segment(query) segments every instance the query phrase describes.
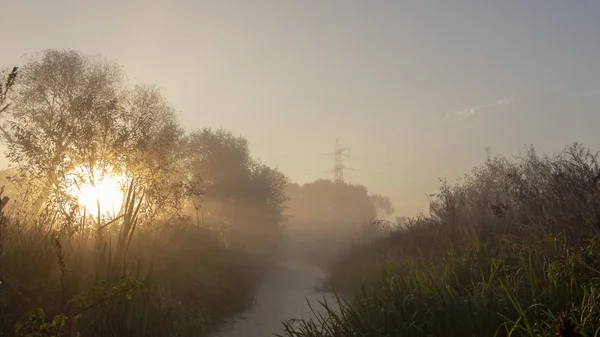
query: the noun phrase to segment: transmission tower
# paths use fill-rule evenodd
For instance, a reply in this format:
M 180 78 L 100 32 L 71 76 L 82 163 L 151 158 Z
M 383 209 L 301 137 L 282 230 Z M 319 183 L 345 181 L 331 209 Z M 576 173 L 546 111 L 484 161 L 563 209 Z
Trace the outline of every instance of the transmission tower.
M 334 175 L 334 183 L 344 183 L 344 169 L 353 169 L 343 165 L 342 159 L 344 156 L 349 157 L 349 148 L 340 148 L 338 139 L 336 139 L 335 151 L 327 155 L 334 155 L 334 167 L 333 171 Z

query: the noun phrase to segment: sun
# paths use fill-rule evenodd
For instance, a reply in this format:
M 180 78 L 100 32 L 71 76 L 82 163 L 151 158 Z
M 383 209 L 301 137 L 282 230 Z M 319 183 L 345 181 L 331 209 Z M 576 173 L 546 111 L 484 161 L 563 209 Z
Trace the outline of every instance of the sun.
M 67 186 L 66 191 L 68 195 L 76 200 L 81 209 L 91 216 L 97 216 L 100 210 L 100 215 L 104 217 L 117 215 L 122 205 L 124 197 L 124 187 L 128 178 L 122 175 L 110 173 L 116 171 L 104 165 L 98 165 L 93 170 L 80 166 L 76 167 L 67 177 Z

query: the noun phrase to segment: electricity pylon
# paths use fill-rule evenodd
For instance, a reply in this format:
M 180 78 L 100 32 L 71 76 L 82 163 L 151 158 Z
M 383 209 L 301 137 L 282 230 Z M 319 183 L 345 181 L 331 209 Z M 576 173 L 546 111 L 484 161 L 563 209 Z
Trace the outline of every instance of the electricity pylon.
M 335 151 L 326 155 L 334 155 L 334 167 L 333 171 L 334 175 L 334 183 L 344 183 L 344 169 L 348 169 L 353 170 L 352 168 L 344 166 L 342 160 L 343 156 L 349 157 L 349 148 L 340 148 L 338 139 L 336 139 Z

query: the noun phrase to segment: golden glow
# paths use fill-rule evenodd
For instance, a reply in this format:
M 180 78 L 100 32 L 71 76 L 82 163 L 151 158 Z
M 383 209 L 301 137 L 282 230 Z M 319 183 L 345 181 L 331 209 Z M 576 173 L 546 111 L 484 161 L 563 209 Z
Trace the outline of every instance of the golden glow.
M 124 197 L 124 193 L 123 188 L 127 180 L 125 176 L 105 173 L 107 170 L 105 167 L 92 171 L 88 168 L 78 166 L 68 175 L 67 194 L 76 200 L 80 207 L 85 210 L 89 216 L 96 217 L 100 208 L 100 214 L 103 216 L 115 216 L 119 211 L 122 205 Z

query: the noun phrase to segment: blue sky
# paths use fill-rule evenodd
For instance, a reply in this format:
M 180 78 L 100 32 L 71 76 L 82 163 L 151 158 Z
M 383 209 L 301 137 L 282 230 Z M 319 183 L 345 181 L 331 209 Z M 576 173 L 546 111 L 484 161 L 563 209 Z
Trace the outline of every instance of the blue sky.
M 370 190 L 391 196 L 399 214 L 411 215 L 426 207 L 425 193 L 435 191 L 438 177 L 456 178 L 484 160 L 486 146 L 494 153 L 512 154 L 521 150 L 524 144 L 532 144 L 542 151 L 556 152 L 575 140 L 599 150 L 600 98 L 600 1 L 390 1 L 265 1 L 260 0 L 170 1 L 65 1 L 4 0 L 0 5 L 0 66 L 21 65 L 23 55 L 50 48 L 75 49 L 88 53 L 99 53 L 120 63 L 131 81 L 158 84 L 180 114 L 185 128 L 223 127 L 248 138 L 253 153 L 267 164 L 277 166 L 295 181 L 302 182 L 329 177 L 333 161 L 324 154 L 332 151 L 337 136 L 352 156 L 345 162 L 358 170 L 345 172 L 348 181 L 365 184 Z

